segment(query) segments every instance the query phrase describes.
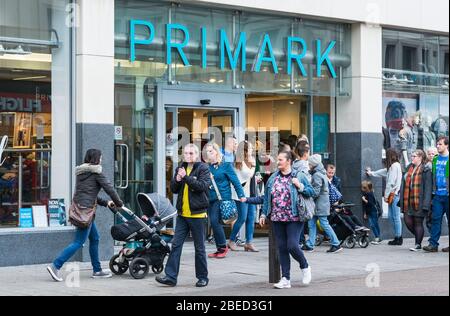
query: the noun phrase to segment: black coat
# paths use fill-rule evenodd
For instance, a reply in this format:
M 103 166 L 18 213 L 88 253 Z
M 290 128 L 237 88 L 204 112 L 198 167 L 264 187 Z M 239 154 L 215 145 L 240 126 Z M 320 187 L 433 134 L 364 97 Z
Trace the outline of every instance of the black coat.
M 116 205 L 120 207 L 123 206 L 123 203 L 114 189 L 112 185 L 102 173 L 102 167 L 99 165 L 84 164 L 76 168 L 76 181 L 75 192 L 73 197 L 73 201 L 78 204 L 85 207 L 93 207 L 96 201 L 99 206 L 107 207 L 107 201 L 99 197 L 98 194 L 102 188 L 111 198 Z
M 171 190 L 173 193 L 178 195 L 176 208 L 181 214 L 183 203 L 183 196 L 185 185 L 188 185 L 189 204 L 192 215 L 205 213 L 207 211 L 209 204 L 209 190 L 211 185 L 212 185 L 209 167 L 206 163 L 197 162 L 194 165 L 190 175 L 185 177 L 181 182 L 176 182 L 176 176 L 180 167 L 187 169 L 187 163 L 184 163 L 176 169 L 175 174 L 171 182 Z

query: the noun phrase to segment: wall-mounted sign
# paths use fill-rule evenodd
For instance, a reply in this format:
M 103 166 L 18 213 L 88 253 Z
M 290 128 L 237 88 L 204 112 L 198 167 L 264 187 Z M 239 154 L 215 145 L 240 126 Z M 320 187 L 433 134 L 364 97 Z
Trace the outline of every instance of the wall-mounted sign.
M 49 96 L 45 95 L 24 94 L 18 93 L 0 92 L 0 112 L 19 112 L 42 113 L 51 113 L 51 101 Z
M 121 126 L 115 126 L 115 139 L 116 141 L 120 141 L 123 140 L 123 127 Z
M 308 75 L 302 61 L 308 53 L 312 53 L 315 59 L 316 69 L 315 76 L 322 77 L 322 65 L 326 65 L 332 78 L 337 78 L 335 69 L 330 58 L 330 56 L 337 42 L 332 40 L 325 49 L 321 39 L 315 40 L 315 47 L 308 47 L 306 42 L 302 37 L 289 36 L 286 40 L 286 51 L 284 56 L 287 66 L 286 73 L 291 75 L 293 67 L 297 67 L 304 78 Z M 240 33 L 233 50 L 230 45 L 231 40 L 224 29 L 220 29 L 218 46 L 220 53 L 220 69 L 224 69 L 227 62 L 232 70 L 236 69 L 240 60 L 240 68 L 242 72 L 247 71 L 247 36 L 245 32 Z M 191 65 L 188 58 L 185 53 L 185 49 L 191 44 L 190 39 L 190 31 L 186 26 L 179 24 L 165 24 L 165 32 L 166 64 L 171 65 L 173 61 L 172 54 L 175 50 L 186 67 Z M 155 27 L 150 21 L 138 20 L 130 20 L 130 62 L 136 61 L 136 45 L 142 45 L 151 46 L 155 38 Z M 269 34 L 263 34 L 263 39 L 253 62 L 251 72 L 260 72 L 263 63 L 270 64 L 275 74 L 279 74 L 279 68 L 278 64 L 281 60 L 276 60 L 271 39 Z M 202 56 L 200 66 L 204 69 L 208 67 L 207 52 L 207 36 L 208 32 L 207 28 L 200 28 L 201 37 L 199 50 Z M 138 27 L 147 29 L 149 34 L 147 38 L 137 38 L 136 31 Z M 178 35 L 177 38 L 181 36 L 182 40 L 173 40 L 174 33 Z

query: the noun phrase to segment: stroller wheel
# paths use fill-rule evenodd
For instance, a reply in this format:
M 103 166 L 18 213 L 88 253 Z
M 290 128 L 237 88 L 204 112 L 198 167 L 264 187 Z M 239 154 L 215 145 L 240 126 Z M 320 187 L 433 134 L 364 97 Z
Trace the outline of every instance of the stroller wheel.
M 155 274 L 159 274 L 163 272 L 164 268 L 164 266 L 162 265 L 160 266 L 154 265 L 152 266 L 152 270 Z
M 129 264 L 127 260 L 123 258 L 123 262 L 120 262 L 119 258 L 120 256 L 119 254 L 115 254 L 111 259 L 109 263 L 110 270 L 116 275 L 121 275 L 125 273 L 128 269 L 129 268 Z
M 356 245 L 356 240 L 354 236 L 349 236 L 348 238 L 347 236 L 347 240 L 346 238 L 344 242 L 344 247 L 349 249 L 353 249 Z
M 362 235 L 358 241 L 359 246 L 362 248 L 367 248 L 369 246 L 370 240 L 369 242 L 369 237 L 366 235 L 363 236 Z
M 149 270 L 149 265 L 146 259 L 139 257 L 134 259 L 133 259 L 130 265 L 130 273 L 133 278 L 138 279 L 142 279 L 148 274 Z

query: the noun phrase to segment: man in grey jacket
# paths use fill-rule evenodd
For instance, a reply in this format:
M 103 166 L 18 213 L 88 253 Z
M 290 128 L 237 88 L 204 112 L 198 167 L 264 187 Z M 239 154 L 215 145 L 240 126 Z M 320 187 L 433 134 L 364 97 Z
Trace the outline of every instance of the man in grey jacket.
M 343 249 L 340 245 L 340 242 L 334 231 L 328 221 L 328 217 L 330 214 L 329 187 L 328 180 L 324 166 L 323 167 L 321 156 L 317 154 L 311 156 L 308 161 L 312 175 L 312 185 L 315 192 L 314 196 L 316 208 L 315 211 L 315 216 L 308 222 L 309 230 L 309 239 L 303 250 L 312 252 L 315 244 L 317 227 L 316 226 L 317 221 L 319 221 L 320 225 L 326 234 L 331 240 L 331 248 L 326 252 L 331 253 L 335 253 L 339 252 Z

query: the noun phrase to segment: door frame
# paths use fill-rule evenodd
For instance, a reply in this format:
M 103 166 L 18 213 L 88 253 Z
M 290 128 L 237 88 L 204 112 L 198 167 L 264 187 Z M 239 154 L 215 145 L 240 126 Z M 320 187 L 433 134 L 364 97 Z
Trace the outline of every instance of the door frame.
M 214 88 L 197 85 L 188 85 L 190 84 L 176 85 L 158 84 L 156 88 L 155 117 L 154 144 L 155 148 L 154 152 L 155 156 L 154 173 L 155 180 L 154 191 L 165 196 L 166 186 L 165 182 L 166 136 L 166 107 L 192 108 L 205 109 L 235 109 L 237 113 L 235 118 L 236 134 L 238 141 L 244 140 L 245 134 L 245 90 L 222 88 Z M 200 100 L 209 100 L 209 104 L 201 104 Z

